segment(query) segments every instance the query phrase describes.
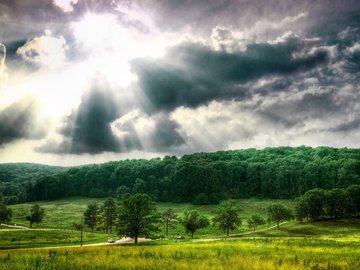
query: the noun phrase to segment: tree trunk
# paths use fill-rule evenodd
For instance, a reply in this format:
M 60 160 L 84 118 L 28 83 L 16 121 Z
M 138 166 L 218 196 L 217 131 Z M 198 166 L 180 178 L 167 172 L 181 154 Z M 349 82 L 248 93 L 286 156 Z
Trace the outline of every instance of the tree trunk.
M 32 228 L 33 223 L 31 222 L 30 221 L 30 226 L 28 227 Z
M 280 221 L 277 221 L 277 228 L 279 228 L 279 225 Z
M 165 235 L 167 238 L 168 234 L 168 219 L 165 224 Z
M 226 232 L 228 237 L 229 235 L 229 228 L 228 227 Z
M 137 244 L 138 242 L 138 236 L 135 236 L 134 239 L 134 243 Z
M 254 228 L 253 232 L 255 233 L 256 227 L 255 225 Z

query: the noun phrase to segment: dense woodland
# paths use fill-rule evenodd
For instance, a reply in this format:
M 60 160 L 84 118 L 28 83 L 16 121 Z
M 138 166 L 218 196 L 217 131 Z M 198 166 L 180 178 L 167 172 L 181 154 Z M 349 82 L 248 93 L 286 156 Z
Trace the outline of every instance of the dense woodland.
M 133 193 L 146 193 L 153 199 L 158 201 L 191 202 L 197 204 L 217 203 L 221 200 L 229 198 L 244 198 L 253 196 L 275 198 L 293 198 L 303 194 L 307 191 L 315 188 L 319 188 L 327 190 L 335 188 L 345 188 L 353 184 L 360 184 L 360 149 L 319 147 L 315 148 L 303 147 L 289 147 L 267 148 L 262 150 L 250 149 L 243 150 L 221 151 L 213 153 L 195 153 L 178 158 L 174 156 L 167 156 L 162 159 L 113 161 L 103 164 L 64 168 L 29 164 L 0 164 L 0 190 L 3 194 L 5 202 L 9 204 L 28 201 L 50 200 L 72 196 L 105 197 L 111 196 L 121 198 Z

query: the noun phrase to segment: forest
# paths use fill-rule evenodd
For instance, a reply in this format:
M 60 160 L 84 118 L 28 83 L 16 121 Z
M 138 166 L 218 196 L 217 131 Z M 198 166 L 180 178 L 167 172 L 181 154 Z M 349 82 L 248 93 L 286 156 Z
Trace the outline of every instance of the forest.
M 131 194 L 140 193 L 147 193 L 153 200 L 168 202 L 189 202 L 195 204 L 208 204 L 217 203 L 225 199 L 233 198 L 264 197 L 268 198 L 291 199 L 304 194 L 308 191 L 317 188 L 328 190 L 336 188 L 345 188 L 354 184 L 360 184 L 360 149 L 320 147 L 315 148 L 302 146 L 300 147 L 286 147 L 266 148 L 261 150 L 253 149 L 222 151 L 211 153 L 195 153 L 180 157 L 172 156 L 150 159 L 112 161 L 107 163 L 72 167 L 57 167 L 33 164 L 0 164 L 0 191 L 3 195 L 6 204 L 13 204 L 23 202 L 50 200 L 74 196 L 123 198 Z

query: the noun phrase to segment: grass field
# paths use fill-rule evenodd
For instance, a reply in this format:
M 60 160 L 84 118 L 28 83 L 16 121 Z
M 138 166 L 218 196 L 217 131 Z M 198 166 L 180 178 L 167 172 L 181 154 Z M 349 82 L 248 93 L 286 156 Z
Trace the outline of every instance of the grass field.
M 40 206 L 45 209 L 45 216 L 41 224 L 33 224 L 34 228 L 74 229 L 74 222 L 80 223 L 82 215 L 88 204 L 93 203 L 101 204 L 105 199 L 101 199 L 74 197 L 74 198 L 52 201 L 38 202 Z M 243 225 L 238 230 L 231 233 L 241 233 L 249 230 L 246 225 L 246 219 L 254 213 L 258 213 L 265 217 L 266 215 L 266 207 L 270 204 L 276 202 L 280 202 L 290 207 L 292 206 L 292 201 L 288 200 L 282 200 L 260 199 L 253 198 L 249 199 L 240 199 L 239 202 L 243 210 L 240 214 L 243 220 Z M 217 207 L 217 205 L 195 205 L 183 203 L 158 203 L 158 210 L 162 211 L 168 208 L 172 208 L 180 217 L 185 210 L 197 210 L 203 214 L 210 218 L 213 217 Z M 25 204 L 19 204 L 10 206 L 13 212 L 12 224 L 15 224 L 29 226 L 25 219 L 25 217 L 29 214 L 32 203 L 27 203 Z M 198 231 L 196 235 L 203 237 L 211 237 L 215 235 L 223 235 L 223 232 L 219 231 L 217 227 L 212 226 Z M 169 230 L 169 237 L 174 237 L 185 233 L 183 228 L 179 223 L 175 227 Z M 259 229 L 271 226 L 267 223 L 266 225 L 260 226 Z
M 160 240 L 143 243 L 137 246 L 130 244 L 93 247 L 60 247 L 64 246 L 78 246 L 80 241 L 80 231 L 71 230 L 73 222 L 80 221 L 82 213 L 85 209 L 87 204 L 95 202 L 102 203 L 100 199 L 74 198 L 53 202 L 39 202 L 41 206 L 45 208 L 46 215 L 43 222 L 34 229 L 0 229 L 0 247 L 13 250 L 0 250 L 0 269 L 15 270 L 42 269 L 46 270 L 59 269 L 177 269 L 276 269 L 347 270 L 360 270 L 360 219 L 348 219 L 301 224 L 290 222 L 282 225 L 280 229 L 261 230 L 255 233 L 245 235 L 240 233 L 250 230 L 244 224 L 239 231 L 233 232 L 232 238 L 224 238 L 224 233 L 219 231 L 216 226 L 211 226 L 196 233 L 198 239 L 190 240 L 188 236 L 183 242 L 171 238 L 184 233 L 184 229 L 179 224 L 170 230 L 170 240 Z M 266 206 L 276 201 L 270 200 L 248 199 L 239 201 L 243 209 L 241 216 L 244 220 L 254 212 L 266 216 Z M 217 205 L 197 206 L 186 204 L 161 203 L 157 205 L 160 211 L 172 207 L 179 215 L 185 210 L 197 210 L 211 218 L 214 214 Z M 11 205 L 17 224 L 27 224 L 23 220 L 30 208 L 31 204 Z M 107 240 L 107 235 L 87 232 L 84 236 L 85 243 L 103 242 Z M 292 201 L 281 201 L 285 205 L 292 206 Z M 44 247 L 51 246 L 51 248 L 31 249 L 25 247 Z M 263 229 L 272 225 L 267 223 Z
M 88 204 L 93 203 L 101 203 L 105 200 L 101 199 L 75 197 L 73 198 L 54 201 L 49 201 L 37 202 L 41 207 L 45 209 L 45 216 L 42 223 L 38 225 L 36 224 L 33 225 L 34 228 L 49 228 L 70 229 L 74 229 L 74 223 L 81 223 L 82 215 L 86 208 Z M 31 205 L 35 203 L 25 203 L 9 206 L 12 210 L 13 215 L 12 219 L 12 223 L 25 226 L 29 225 L 25 218 L 30 213 Z
M 72 245 L 80 245 L 80 232 L 73 230 L 47 229 L 0 229 L 0 249 L 10 249 L 17 248 L 36 247 L 57 246 Z M 100 242 L 104 242 L 108 239 L 107 235 L 95 233 L 85 232 L 83 235 L 83 240 L 84 244 L 96 243 Z
M 256 238 L 246 238 L 234 240 L 224 240 L 208 242 L 156 244 L 133 246 L 134 245 L 95 247 L 47 249 L 32 250 L 0 251 L 0 269 L 22 270 L 35 269 L 114 269 L 249 269 L 265 270 L 269 269 L 302 269 L 323 270 L 327 269 L 338 270 L 342 269 L 353 270 L 360 269 L 360 242 L 355 240 L 345 241 L 337 240 L 305 238 L 269 238 L 260 237 Z

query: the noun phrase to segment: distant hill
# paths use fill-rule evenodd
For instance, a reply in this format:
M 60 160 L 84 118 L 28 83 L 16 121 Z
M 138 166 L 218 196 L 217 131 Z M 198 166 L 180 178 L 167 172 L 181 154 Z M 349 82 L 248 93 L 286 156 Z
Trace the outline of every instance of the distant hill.
M 0 190 L 8 203 L 12 203 L 39 200 L 49 200 L 74 196 L 101 197 L 112 196 L 121 198 L 133 193 L 141 192 L 148 194 L 157 201 L 190 202 L 197 204 L 216 203 L 223 199 L 230 198 L 244 198 L 254 196 L 272 198 L 282 198 L 287 199 L 296 197 L 313 188 L 329 189 L 346 187 L 352 184 L 360 184 L 360 149 L 320 147 L 314 148 L 302 146 L 303 147 L 284 147 L 266 148 L 261 150 L 251 149 L 224 151 L 220 151 L 212 153 L 195 153 L 178 158 L 174 156 L 167 156 L 162 159 L 158 158 L 147 160 L 130 160 L 114 161 L 101 164 L 65 168 L 33 164 L 0 164 Z
M 27 181 L 32 179 L 36 179 L 42 176 L 49 175 L 66 170 L 67 168 L 56 166 L 51 166 L 39 164 L 29 163 L 4 163 L 0 165 L 0 182 L 20 182 Z

